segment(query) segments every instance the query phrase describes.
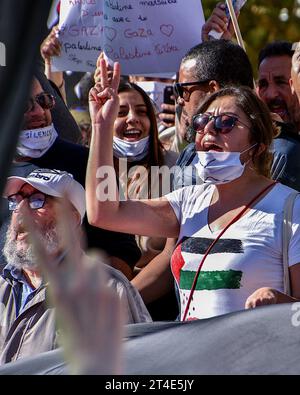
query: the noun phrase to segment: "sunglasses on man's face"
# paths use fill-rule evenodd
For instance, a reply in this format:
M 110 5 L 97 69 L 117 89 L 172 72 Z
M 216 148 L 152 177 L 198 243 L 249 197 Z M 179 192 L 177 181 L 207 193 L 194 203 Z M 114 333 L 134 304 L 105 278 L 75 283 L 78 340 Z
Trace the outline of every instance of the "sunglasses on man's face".
M 204 134 L 204 130 L 207 124 L 213 119 L 213 128 L 217 133 L 226 134 L 230 132 L 236 126 L 237 122 L 241 123 L 244 126 L 249 127 L 249 126 L 240 121 L 237 117 L 232 115 L 226 114 L 215 115 L 209 114 L 198 114 L 192 117 L 192 127 L 195 133 Z
M 192 86 L 196 86 L 205 84 L 209 82 L 211 80 L 203 80 L 201 81 L 190 82 L 180 83 L 176 83 L 173 85 L 173 89 L 175 98 L 176 101 L 179 98 L 181 98 L 186 101 L 188 101 L 192 92 L 192 91 L 185 89 L 185 87 Z
M 46 110 L 50 110 L 54 107 L 55 103 L 55 99 L 53 95 L 46 93 L 41 93 L 32 98 L 29 98 L 27 105 L 26 113 L 30 112 L 34 109 L 35 105 L 35 103 L 39 103 L 38 104 L 42 109 Z
M 15 194 L 7 197 L 8 201 L 8 207 L 10 211 L 14 211 L 18 209 L 19 204 L 25 199 L 28 199 L 28 203 L 30 208 L 34 210 L 39 209 L 43 207 L 48 196 L 48 195 L 45 194 L 40 192 L 34 192 L 33 194 L 29 195 L 26 196 L 20 193 Z

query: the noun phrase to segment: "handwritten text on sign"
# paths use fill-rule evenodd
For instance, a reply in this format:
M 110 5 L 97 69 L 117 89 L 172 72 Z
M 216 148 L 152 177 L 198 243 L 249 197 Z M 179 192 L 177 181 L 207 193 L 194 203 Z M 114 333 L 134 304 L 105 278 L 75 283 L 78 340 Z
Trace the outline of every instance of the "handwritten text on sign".
M 57 70 L 90 71 L 94 70 L 99 52 L 103 50 L 109 59 L 121 62 L 123 74 L 139 74 L 173 72 L 177 71 L 181 59 L 188 49 L 200 42 L 200 34 L 204 19 L 202 8 L 200 0 L 84 0 L 62 0 L 60 20 L 60 34 L 59 38 L 62 43 L 62 55 L 54 60 L 54 65 Z

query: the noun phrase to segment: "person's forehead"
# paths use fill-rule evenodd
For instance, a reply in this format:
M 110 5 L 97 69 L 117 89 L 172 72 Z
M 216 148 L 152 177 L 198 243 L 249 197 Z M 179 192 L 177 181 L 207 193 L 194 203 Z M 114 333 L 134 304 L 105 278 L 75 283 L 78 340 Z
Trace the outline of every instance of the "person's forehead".
M 281 77 L 290 78 L 291 66 L 292 59 L 288 55 L 284 55 L 282 56 L 274 56 L 266 58 L 262 61 L 259 67 L 258 73 L 259 77 L 259 79 Z
M 179 77 L 178 82 L 183 83 L 187 82 L 191 82 L 199 80 L 196 73 L 196 66 L 197 64 L 195 59 L 189 59 L 181 64 L 179 71 Z
M 44 92 L 42 87 L 39 81 L 35 78 L 34 78 L 32 82 L 31 89 L 31 95 L 34 96 L 35 96 L 43 92 Z
M 130 90 L 128 91 L 127 91 L 119 93 L 120 105 L 120 106 L 129 105 L 135 105 L 133 106 L 140 105 L 146 105 L 143 97 L 138 91 L 134 90 Z
M 27 183 L 24 183 L 21 187 L 17 193 L 23 192 L 24 193 L 29 193 L 40 192 L 40 191 L 31 185 Z
M 222 97 L 216 98 L 209 106 L 207 110 L 207 112 L 211 112 L 230 113 L 238 115 L 239 113 L 243 113 L 242 109 L 238 107 L 236 102 L 236 98 L 231 96 L 224 96 Z
M 300 49 L 296 51 L 295 52 L 292 59 L 292 69 L 297 73 L 299 73 L 300 71 Z

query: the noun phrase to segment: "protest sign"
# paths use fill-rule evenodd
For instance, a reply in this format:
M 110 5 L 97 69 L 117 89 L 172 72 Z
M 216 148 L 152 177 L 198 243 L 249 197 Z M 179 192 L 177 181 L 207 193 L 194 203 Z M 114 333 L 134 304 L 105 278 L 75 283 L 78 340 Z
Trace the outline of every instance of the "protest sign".
M 53 59 L 53 63 L 56 70 L 93 71 L 100 51 L 104 51 L 108 58 L 121 63 L 123 74 L 138 74 L 176 72 L 179 66 L 181 59 L 187 50 L 201 41 L 201 29 L 204 22 L 201 0 L 62 0 L 60 12 L 60 31 L 59 38 L 62 44 L 62 55 Z
M 52 5 L 49 14 L 47 23 L 47 27 L 50 29 L 59 22 L 59 13 L 58 13 L 60 6 L 60 0 L 52 0 Z
M 138 82 L 134 82 L 143 89 L 148 95 L 152 100 L 155 105 L 157 111 L 161 111 L 161 104 L 163 103 L 164 95 L 164 89 L 171 84 L 161 82 L 153 81 L 136 81 Z

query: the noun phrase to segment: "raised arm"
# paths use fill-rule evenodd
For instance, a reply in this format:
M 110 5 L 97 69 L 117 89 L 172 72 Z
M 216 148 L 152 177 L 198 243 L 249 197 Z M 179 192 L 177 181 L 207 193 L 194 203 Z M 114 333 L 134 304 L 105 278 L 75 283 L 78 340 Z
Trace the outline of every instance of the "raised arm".
M 61 44 L 58 38 L 59 29 L 58 26 L 54 26 L 49 34 L 42 43 L 40 47 L 40 52 L 43 59 L 45 63 L 45 74 L 49 80 L 55 83 L 59 90 L 65 102 L 66 102 L 66 95 L 63 72 L 60 71 L 56 72 L 52 72 L 51 58 L 54 56 L 60 56 L 61 52 Z
M 225 12 L 226 6 L 225 2 L 221 3 L 221 2 L 216 5 L 211 15 L 203 26 L 201 34 L 202 41 L 207 41 L 210 39 L 209 34 L 212 29 L 221 34 L 222 34 L 220 38 L 228 40 L 231 40 L 233 35 L 234 31 L 232 24 L 227 17 Z
M 91 225 L 115 231 L 143 235 L 163 237 L 178 237 L 179 224 L 171 206 L 165 198 L 152 200 L 135 201 L 131 200 L 120 201 L 113 161 L 113 133 L 114 123 L 119 110 L 118 88 L 120 79 L 120 65 L 115 62 L 112 79 L 108 78 L 105 59 L 101 59 L 99 63 L 100 71 L 100 79 L 90 91 L 89 102 L 92 125 L 92 136 L 87 171 L 86 186 L 88 219 Z

